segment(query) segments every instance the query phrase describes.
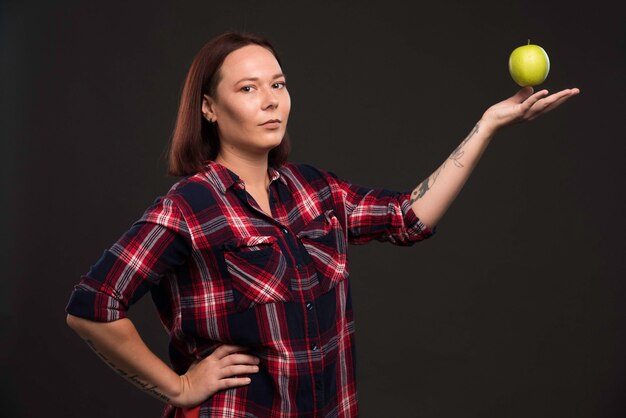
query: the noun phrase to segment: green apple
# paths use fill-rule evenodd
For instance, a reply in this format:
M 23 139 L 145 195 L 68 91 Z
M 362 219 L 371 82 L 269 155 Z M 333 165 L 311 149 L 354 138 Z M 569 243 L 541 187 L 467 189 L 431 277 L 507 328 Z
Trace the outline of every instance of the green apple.
M 547 77 L 550 67 L 550 63 L 549 58 L 545 50 L 541 46 L 530 44 L 530 40 L 528 45 L 524 45 L 517 48 L 512 52 L 509 58 L 509 70 L 512 77 L 515 82 L 522 87 L 527 86 L 535 86 L 542 83 Z

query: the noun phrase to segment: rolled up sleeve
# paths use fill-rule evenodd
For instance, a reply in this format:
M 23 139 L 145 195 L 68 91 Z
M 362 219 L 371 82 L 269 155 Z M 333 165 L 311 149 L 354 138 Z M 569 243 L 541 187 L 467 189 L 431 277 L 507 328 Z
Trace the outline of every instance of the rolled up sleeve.
M 170 198 L 158 197 L 137 221 L 109 249 L 105 250 L 101 257 L 80 280 L 74 288 L 65 311 L 69 314 L 99 322 L 108 322 L 124 318 L 130 306 L 160 281 L 168 270 L 172 270 L 185 263 L 191 252 L 191 242 L 189 232 L 182 213 Z
M 384 242 L 389 242 L 395 245 L 410 246 L 433 235 L 436 228 L 432 229 L 421 222 L 412 209 L 410 201 L 411 192 L 401 192 L 380 188 L 369 188 L 353 184 L 341 179 L 332 172 L 329 172 L 331 185 L 342 197 L 347 216 L 348 238 L 351 244 L 363 244 L 373 240 Z

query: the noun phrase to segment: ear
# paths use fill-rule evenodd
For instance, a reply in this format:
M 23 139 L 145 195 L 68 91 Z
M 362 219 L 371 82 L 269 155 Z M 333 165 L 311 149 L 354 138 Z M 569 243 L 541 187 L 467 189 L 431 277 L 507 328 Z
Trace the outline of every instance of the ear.
M 216 121 L 217 117 L 215 110 L 215 100 L 204 93 L 202 101 L 202 113 L 204 117 L 208 120 L 212 122 Z

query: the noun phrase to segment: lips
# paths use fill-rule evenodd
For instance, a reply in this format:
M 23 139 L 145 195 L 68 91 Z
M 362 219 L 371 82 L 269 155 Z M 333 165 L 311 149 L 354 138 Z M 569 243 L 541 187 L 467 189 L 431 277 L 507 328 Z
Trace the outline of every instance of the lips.
M 278 119 L 273 119 L 269 120 L 259 125 L 262 126 L 268 124 L 280 123 L 281 121 Z

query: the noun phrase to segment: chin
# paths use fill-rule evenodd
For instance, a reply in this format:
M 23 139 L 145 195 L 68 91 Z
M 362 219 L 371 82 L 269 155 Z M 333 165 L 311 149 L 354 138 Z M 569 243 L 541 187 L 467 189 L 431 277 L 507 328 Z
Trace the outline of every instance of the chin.
M 277 147 L 281 144 L 282 140 L 272 141 L 268 141 L 267 139 L 264 141 L 259 141 L 252 144 L 247 145 L 251 151 L 255 153 L 269 153 L 273 149 Z
M 271 145 L 272 147 L 273 148 L 280 145 L 286 133 L 282 132 L 279 134 L 277 133 L 265 138 L 264 142 Z

